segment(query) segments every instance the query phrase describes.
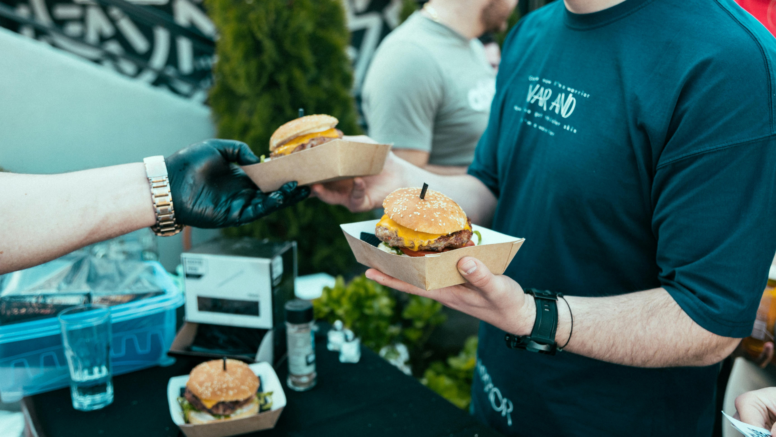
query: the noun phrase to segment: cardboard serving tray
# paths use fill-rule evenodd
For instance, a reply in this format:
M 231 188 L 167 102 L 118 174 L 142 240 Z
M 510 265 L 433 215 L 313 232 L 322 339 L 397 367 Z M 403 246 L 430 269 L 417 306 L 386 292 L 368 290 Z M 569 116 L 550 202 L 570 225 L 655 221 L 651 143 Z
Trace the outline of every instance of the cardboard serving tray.
M 241 167 L 263 192 L 269 192 L 277 190 L 284 184 L 291 181 L 296 181 L 302 186 L 360 176 L 376 175 L 382 171 L 385 160 L 390 149 L 391 145 L 356 142 L 342 139 L 337 139 L 310 149 L 275 158 L 266 162 Z
M 272 399 L 273 404 L 270 410 L 248 417 L 238 419 L 218 421 L 205 424 L 189 424 L 185 423 L 182 410 L 177 400 L 180 395 L 180 389 L 186 385 L 190 375 L 177 376 L 169 379 L 167 393 L 170 412 L 173 421 L 187 437 L 225 437 L 273 428 L 287 402 L 282 386 L 273 368 L 267 362 L 262 362 L 248 365 L 260 377 L 263 392 L 273 392 Z
M 344 234 L 358 262 L 408 283 L 427 290 L 432 290 L 465 283 L 457 268 L 458 261 L 465 256 L 471 256 L 483 262 L 493 274 L 502 274 L 506 269 L 525 240 L 510 236 L 476 225 L 472 225 L 473 230 L 479 231 L 483 237 L 480 245 L 466 247 L 423 257 L 415 257 L 401 256 L 383 251 L 360 239 L 361 232 L 374 234 L 376 225 L 379 220 L 366 221 L 341 225 Z M 476 242 L 478 237 L 473 234 L 472 239 Z

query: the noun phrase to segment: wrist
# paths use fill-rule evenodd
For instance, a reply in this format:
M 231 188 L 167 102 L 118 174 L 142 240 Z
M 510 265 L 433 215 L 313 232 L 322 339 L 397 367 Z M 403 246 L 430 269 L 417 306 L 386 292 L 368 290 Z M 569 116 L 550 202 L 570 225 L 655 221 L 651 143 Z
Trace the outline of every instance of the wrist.
M 524 294 L 525 297 L 524 302 L 521 308 L 517 326 L 514 333 L 515 335 L 524 336 L 530 335 L 534 326 L 536 318 L 536 305 L 535 298 L 529 294 Z
M 556 331 L 556 344 L 560 347 L 566 346 L 564 349 L 568 348 L 567 342 L 569 342 L 571 334 L 571 314 L 569 309 L 571 304 L 568 299 L 568 296 L 564 296 L 564 299 L 558 299 L 557 305 L 558 315 L 558 323 Z
M 128 180 L 127 178 L 127 186 L 132 188 L 132 199 L 131 204 L 135 205 L 134 214 L 136 214 L 139 226 L 138 229 L 153 226 L 156 222 L 156 212 L 154 208 L 153 200 L 149 193 L 149 184 L 144 163 L 126 164 Z

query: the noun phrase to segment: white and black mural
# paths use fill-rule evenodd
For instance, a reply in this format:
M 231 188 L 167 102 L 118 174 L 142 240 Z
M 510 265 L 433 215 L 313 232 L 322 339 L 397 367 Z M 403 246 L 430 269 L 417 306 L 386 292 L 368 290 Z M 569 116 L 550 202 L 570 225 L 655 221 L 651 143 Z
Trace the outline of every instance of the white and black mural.
M 75 54 L 124 75 L 170 91 L 196 101 L 205 102 L 208 90 L 212 83 L 211 69 L 214 58 L 215 27 L 205 12 L 201 0 L 0 0 L 0 26 Z M 352 37 L 349 53 L 353 61 L 356 97 L 372 56 L 379 42 L 398 24 L 402 0 L 343 0 Z
M 200 2 L 194 0 L 0 0 L 0 25 L 29 37 L 37 39 L 112 69 L 119 73 L 198 101 L 203 101 L 212 82 L 211 67 L 213 63 L 215 27 L 205 13 Z

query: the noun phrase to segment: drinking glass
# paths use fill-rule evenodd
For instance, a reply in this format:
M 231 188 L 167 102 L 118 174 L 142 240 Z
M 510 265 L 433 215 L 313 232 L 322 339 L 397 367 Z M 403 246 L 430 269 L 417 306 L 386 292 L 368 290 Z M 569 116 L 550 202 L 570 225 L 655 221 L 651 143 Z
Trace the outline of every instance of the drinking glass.
M 71 308 L 60 313 L 59 318 L 62 329 L 63 342 L 71 378 L 71 394 L 73 406 L 76 410 L 89 411 L 100 409 L 112 403 L 113 399 L 112 375 L 110 358 L 111 340 L 111 323 L 110 308 L 101 305 L 89 304 Z

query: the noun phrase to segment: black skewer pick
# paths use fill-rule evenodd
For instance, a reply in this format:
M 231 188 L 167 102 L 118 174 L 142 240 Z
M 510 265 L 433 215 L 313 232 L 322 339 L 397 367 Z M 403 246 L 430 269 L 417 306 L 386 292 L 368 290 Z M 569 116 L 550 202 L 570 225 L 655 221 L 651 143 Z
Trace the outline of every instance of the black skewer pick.
M 298 113 L 298 117 L 300 118 L 304 116 L 304 108 L 299 108 Z
M 227 369 L 227 357 L 225 356 L 221 359 L 223 359 L 223 371 L 226 371 Z
M 426 194 L 428 188 L 428 184 L 426 183 L 424 183 L 419 197 L 420 197 L 423 201 Z

